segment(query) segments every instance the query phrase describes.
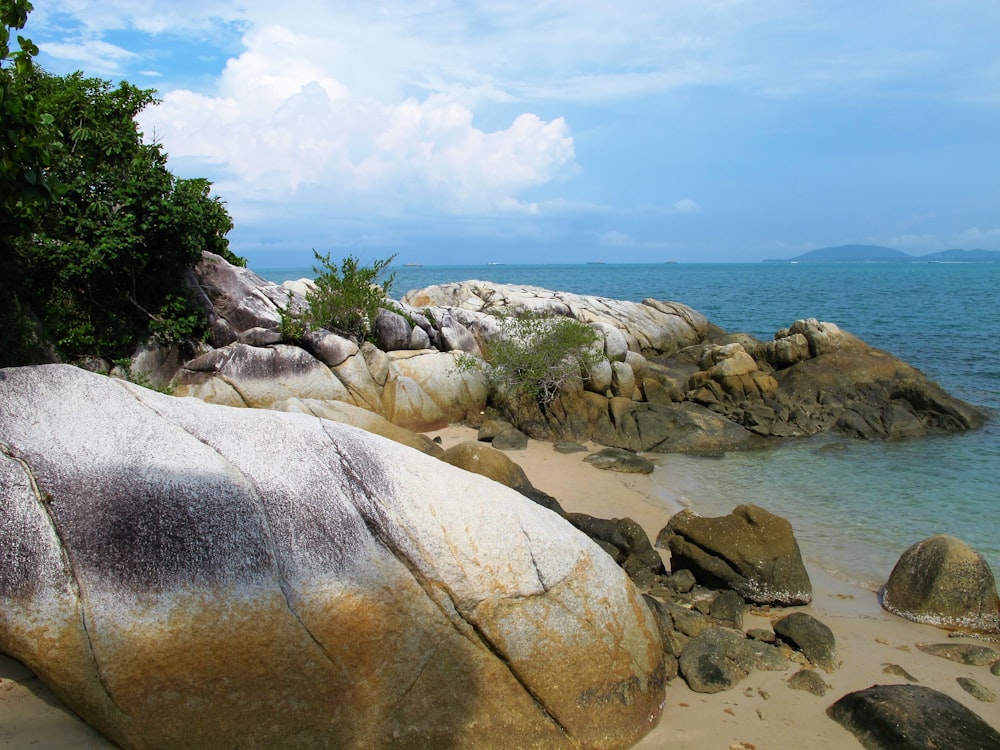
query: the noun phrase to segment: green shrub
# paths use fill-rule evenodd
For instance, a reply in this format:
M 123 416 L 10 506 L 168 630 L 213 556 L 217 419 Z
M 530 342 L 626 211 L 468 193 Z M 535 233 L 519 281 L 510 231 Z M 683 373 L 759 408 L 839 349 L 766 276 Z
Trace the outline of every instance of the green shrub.
M 360 341 L 374 339 L 374 321 L 380 308 L 384 306 L 395 275 L 391 274 L 383 281 L 378 280 L 396 256 L 376 261 L 370 266 L 361 266 L 358 258 L 348 254 L 339 264 L 331 261 L 329 253 L 323 255 L 313 252 L 321 267 L 314 267 L 316 288 L 307 294 L 308 309 L 298 316 L 286 309 L 282 319 L 282 330 L 290 338 L 300 337 L 308 330 L 323 328 Z
M 498 333 L 489 343 L 485 361 L 471 355 L 458 356 L 457 369 L 462 372 L 484 369 L 493 392 L 528 396 L 545 408 L 567 384 L 598 363 L 603 357 L 602 351 L 596 345 L 600 335 L 591 327 L 570 317 L 525 312 L 513 316 L 507 315 L 498 316 Z

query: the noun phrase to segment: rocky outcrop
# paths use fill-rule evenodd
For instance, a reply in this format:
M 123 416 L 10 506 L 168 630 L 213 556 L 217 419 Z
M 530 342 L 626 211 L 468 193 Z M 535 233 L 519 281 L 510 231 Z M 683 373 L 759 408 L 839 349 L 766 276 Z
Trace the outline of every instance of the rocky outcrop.
M 911 620 L 950 629 L 970 630 L 989 633 L 1000 632 L 1000 602 L 993 573 L 985 559 L 961 540 L 947 535 L 938 535 L 914 544 L 901 555 L 880 593 L 882 606 L 888 611 Z
M 972 748 L 997 750 L 1000 746 L 1000 734 L 976 714 L 951 697 L 929 688 L 915 685 L 878 685 L 843 696 L 827 710 L 828 715 L 853 734 L 865 748 L 873 750 L 926 750 L 930 748 Z
M 563 520 L 507 488 L 378 437 L 309 414 L 227 408 L 166 396 L 70 366 L 0 370 L 0 627 L 0 649 L 24 662 L 76 712 L 123 748 L 310 747 L 629 747 L 655 723 L 663 701 L 664 661 L 658 623 L 624 573 L 606 554 Z
M 671 550 L 671 569 L 690 569 L 702 585 L 729 587 L 748 600 L 761 604 L 795 605 L 809 603 L 812 598 L 811 582 L 802 560 L 800 551 L 788 521 L 754 505 L 739 505 L 726 517 L 704 518 L 689 510 L 674 515 L 658 536 L 655 546 Z

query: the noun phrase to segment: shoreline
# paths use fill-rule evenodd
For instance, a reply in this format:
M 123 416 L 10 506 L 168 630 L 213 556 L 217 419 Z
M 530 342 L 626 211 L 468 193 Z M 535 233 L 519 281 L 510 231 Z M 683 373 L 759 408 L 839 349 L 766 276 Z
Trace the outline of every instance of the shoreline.
M 691 691 L 680 676 L 668 683 L 663 713 L 657 726 L 635 746 L 635 750 L 728 750 L 766 750 L 779 747 L 862 748 L 856 737 L 826 715 L 826 709 L 845 694 L 877 684 L 901 684 L 907 680 L 883 670 L 894 664 L 918 679 L 920 684 L 937 690 L 959 701 L 994 727 L 1000 728 L 1000 703 L 983 703 L 961 689 L 955 678 L 970 677 L 1000 694 L 1000 681 L 988 668 L 962 665 L 917 650 L 916 643 L 989 643 L 979 638 L 951 637 L 947 631 L 906 620 L 882 610 L 875 591 L 840 578 L 805 560 L 813 587 L 813 603 L 805 607 L 771 608 L 748 606 L 743 629 L 770 628 L 772 621 L 798 610 L 808 612 L 829 626 L 836 636 L 838 668 L 829 673 L 817 670 L 830 689 L 823 697 L 790 688 L 786 683 L 803 665 L 790 661 L 786 672 L 754 671 L 732 690 L 705 695 Z M 672 513 L 683 508 L 699 509 L 680 492 L 671 497 L 669 485 L 649 475 L 621 474 L 597 469 L 582 461 L 586 453 L 560 454 L 548 443 L 529 440 L 526 450 L 504 452 L 524 470 L 533 485 L 555 497 L 566 510 L 607 518 L 630 517 L 641 525 L 653 543 Z M 440 437 L 444 448 L 477 438 L 474 428 L 454 425 L 427 435 Z M 602 446 L 585 442 L 588 449 L 597 450 Z
M 784 672 L 754 671 L 733 689 L 715 694 L 695 694 L 679 676 L 667 685 L 663 713 L 657 726 L 633 747 L 639 750 L 727 750 L 762 750 L 780 747 L 861 748 L 855 737 L 826 715 L 826 708 L 847 693 L 874 685 L 907 682 L 883 669 L 894 664 L 916 678 L 921 684 L 949 695 L 1000 729 L 1000 703 L 981 703 L 961 688 L 955 678 L 969 677 L 1000 694 L 1000 680 L 986 667 L 966 666 L 918 651 L 916 643 L 969 642 L 984 645 L 982 639 L 950 638 L 947 631 L 907 621 L 882 610 L 874 592 L 835 577 L 806 561 L 813 588 L 813 603 L 805 607 L 776 608 L 748 607 L 743 629 L 771 627 L 771 621 L 794 611 L 807 611 L 830 627 L 836 638 L 838 667 L 831 672 L 817 671 L 830 688 L 823 697 L 788 687 L 787 680 L 803 666 L 791 660 Z M 505 453 L 524 470 L 533 485 L 555 497 L 567 511 L 581 512 L 604 518 L 630 517 L 641 525 L 652 542 L 671 514 L 687 505 L 679 498 L 673 511 L 663 492 L 664 484 L 650 475 L 622 474 L 594 468 L 582 460 L 586 453 L 560 454 L 548 443 L 529 440 L 527 449 Z M 116 747 L 66 709 L 31 671 L 16 661 L 0 655 L 0 748 L 48 747 L 57 750 L 103 750 Z M 440 438 L 444 448 L 476 438 L 476 429 L 454 424 L 426 435 Z

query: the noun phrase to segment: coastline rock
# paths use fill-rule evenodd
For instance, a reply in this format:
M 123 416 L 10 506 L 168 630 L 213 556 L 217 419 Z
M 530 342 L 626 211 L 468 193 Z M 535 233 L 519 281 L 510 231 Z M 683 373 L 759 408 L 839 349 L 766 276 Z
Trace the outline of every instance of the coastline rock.
M 976 748 L 980 750 L 1000 750 L 1000 734 L 979 716 L 951 697 L 926 687 L 915 685 L 876 685 L 864 690 L 848 693 L 827 709 L 828 715 L 855 736 L 864 747 L 873 750 L 926 750 L 930 748 Z
M 0 557 L 15 563 L 0 568 L 0 644 L 50 685 L 63 702 L 122 747 L 459 747 L 630 747 L 655 724 L 664 700 L 662 639 L 655 619 L 625 573 L 567 522 L 502 486 L 360 430 L 302 414 L 226 408 L 168 396 L 71 367 L 53 366 L 0 370 Z
M 941 643 L 935 644 L 917 643 L 917 648 L 925 653 L 947 659 L 960 664 L 976 666 L 983 666 L 991 664 L 997 660 L 1000 656 L 995 650 L 989 647 L 975 644 L 955 643 Z
M 812 598 L 811 583 L 789 522 L 755 505 L 739 505 L 728 516 L 705 518 L 687 509 L 674 515 L 658 535 L 656 547 L 670 549 L 672 570 L 690 569 L 701 584 L 719 588 L 730 587 L 745 599 L 760 604 L 796 605 L 809 603 Z
M 987 562 L 963 541 L 949 535 L 937 535 L 923 540 L 911 546 L 900 556 L 880 594 L 881 605 L 888 611 L 910 620 L 949 629 L 962 629 L 988 633 L 1000 632 L 1000 603 L 993 574 Z
M 732 688 L 757 668 L 779 671 L 787 668 L 787 661 L 775 647 L 759 642 L 748 640 L 740 633 L 728 629 L 711 627 L 698 633 L 688 641 L 679 657 L 679 670 L 692 691 L 700 693 L 715 693 Z
M 788 682 L 788 686 L 793 689 L 805 691 L 820 697 L 826 694 L 830 687 L 816 671 L 811 669 L 801 669 L 789 678 Z

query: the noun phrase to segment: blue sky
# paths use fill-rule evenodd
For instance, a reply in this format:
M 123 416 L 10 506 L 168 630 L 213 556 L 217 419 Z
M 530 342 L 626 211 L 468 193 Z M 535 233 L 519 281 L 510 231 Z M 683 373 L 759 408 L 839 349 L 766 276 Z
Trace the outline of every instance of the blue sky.
M 823 246 L 853 243 L 888 245 L 916 255 L 954 247 L 1000 249 L 1000 4 L 989 0 L 834 1 L 762 0 L 630 0 L 317 2 L 245 0 L 37 0 L 25 33 L 41 48 L 40 63 L 53 73 L 83 72 L 158 90 L 163 103 L 140 116 L 143 131 L 165 144 L 175 174 L 210 178 L 236 220 L 231 246 L 255 267 L 312 266 L 312 249 L 373 259 L 398 253 L 397 263 L 747 261 L 788 257 Z

